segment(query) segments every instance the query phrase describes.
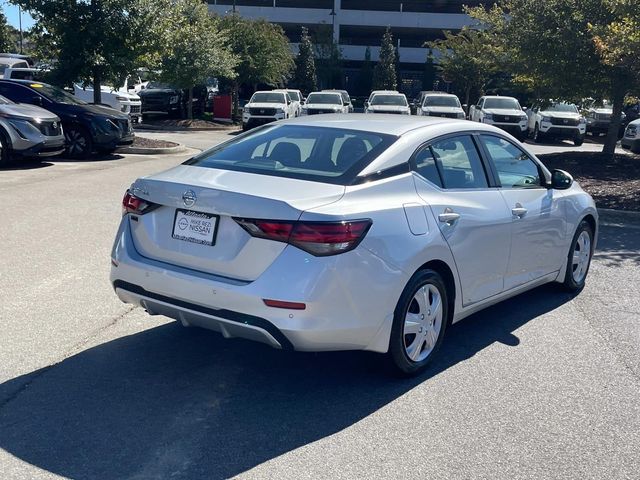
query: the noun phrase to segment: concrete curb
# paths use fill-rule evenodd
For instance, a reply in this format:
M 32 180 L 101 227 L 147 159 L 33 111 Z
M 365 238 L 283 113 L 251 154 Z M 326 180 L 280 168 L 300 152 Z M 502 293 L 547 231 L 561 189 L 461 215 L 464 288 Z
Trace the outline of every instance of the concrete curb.
M 142 155 L 165 154 L 174 154 L 186 152 L 188 149 L 185 145 L 179 144 L 173 147 L 156 148 L 146 147 L 128 147 L 120 149 L 118 153 L 125 154 L 138 154 Z
M 618 225 L 622 226 L 627 225 L 632 225 L 640 227 L 640 211 L 629 211 L 609 209 L 597 209 L 600 217 L 600 223 L 606 225 Z
M 240 126 L 232 125 L 226 126 L 222 125 L 214 127 L 204 127 L 194 128 L 174 126 L 151 125 L 149 124 L 138 124 L 134 126 L 134 130 L 138 130 L 145 131 L 143 130 L 156 131 L 167 131 L 186 132 L 209 131 L 232 131 L 239 130 L 242 128 Z

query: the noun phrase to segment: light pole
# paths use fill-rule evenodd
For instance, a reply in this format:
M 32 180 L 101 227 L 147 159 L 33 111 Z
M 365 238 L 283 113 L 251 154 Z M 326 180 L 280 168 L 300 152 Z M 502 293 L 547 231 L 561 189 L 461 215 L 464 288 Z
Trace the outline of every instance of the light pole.
M 21 8 L 19 5 L 19 21 L 20 41 L 20 54 L 23 54 L 23 32 L 22 25 L 21 12 Z

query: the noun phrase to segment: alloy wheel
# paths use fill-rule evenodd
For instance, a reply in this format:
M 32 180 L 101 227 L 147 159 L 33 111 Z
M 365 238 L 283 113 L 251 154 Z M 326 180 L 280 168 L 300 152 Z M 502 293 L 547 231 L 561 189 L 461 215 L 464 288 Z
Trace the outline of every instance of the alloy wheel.
M 582 282 L 587 273 L 591 255 L 591 239 L 589 233 L 586 231 L 582 231 L 576 241 L 574 248 L 572 260 L 572 272 L 573 280 L 578 284 Z
M 405 318 L 403 336 L 405 352 L 410 359 L 415 362 L 420 362 L 427 358 L 435 347 L 441 331 L 443 322 L 443 316 L 442 295 L 436 286 L 432 284 L 426 284 L 419 288 L 411 301 Z
M 67 150 L 70 155 L 81 155 L 86 151 L 87 147 L 87 140 L 85 136 L 79 131 L 75 129 L 71 129 L 66 131 L 65 132 L 65 138 L 67 142 Z

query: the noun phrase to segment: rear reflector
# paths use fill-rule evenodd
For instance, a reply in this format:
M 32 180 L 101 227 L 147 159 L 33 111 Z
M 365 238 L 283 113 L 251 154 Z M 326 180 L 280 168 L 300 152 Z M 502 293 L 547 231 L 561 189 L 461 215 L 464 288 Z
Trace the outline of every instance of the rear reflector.
M 306 310 L 306 304 L 302 303 L 282 301 L 269 299 L 263 299 L 263 301 L 266 305 L 270 307 L 287 309 L 302 310 Z
M 362 241 L 372 223 L 370 219 L 335 222 L 322 222 L 288 221 L 253 219 L 240 219 L 233 219 L 252 236 L 287 243 L 295 246 L 316 256 L 324 256 L 342 253 L 352 250 Z
M 150 211 L 158 207 L 159 205 L 147 201 L 134 195 L 127 190 L 124 196 L 122 201 L 123 209 L 123 215 L 127 213 L 131 213 L 141 215 Z

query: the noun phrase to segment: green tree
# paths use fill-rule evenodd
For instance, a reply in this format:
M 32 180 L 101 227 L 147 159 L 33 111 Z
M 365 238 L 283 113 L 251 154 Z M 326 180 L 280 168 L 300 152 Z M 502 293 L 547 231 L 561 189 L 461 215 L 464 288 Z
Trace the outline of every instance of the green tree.
M 373 74 L 373 90 L 383 89 L 394 90 L 397 88 L 397 80 L 395 67 L 396 59 L 395 46 L 394 48 L 393 39 L 390 28 L 388 26 L 382 38 L 379 61 L 375 66 Z
M 79 79 L 92 82 L 94 90 L 94 103 L 101 103 L 101 92 L 100 87 L 104 80 L 117 84 L 121 83 L 131 71 L 140 66 L 140 60 L 157 48 L 156 26 L 164 24 L 157 20 L 172 2 L 168 0 L 14 0 L 13 3 L 29 11 L 37 22 L 34 31 L 36 38 L 43 44 L 38 47 L 43 51 L 47 51 L 56 61 L 51 78 L 59 84 L 68 84 Z
M 342 68 L 342 53 L 333 36 L 333 31 L 331 26 L 326 24 L 320 24 L 314 33 L 314 44 L 316 56 L 316 61 L 318 73 L 318 80 L 321 88 L 342 88 L 343 73 Z
M 205 83 L 206 79 L 210 77 L 225 77 L 230 78 L 235 75 L 234 68 L 238 62 L 236 57 L 231 52 L 227 45 L 228 41 L 227 32 L 221 29 L 219 20 L 209 15 L 207 6 L 199 0 L 176 0 L 169 12 L 168 28 L 165 34 L 167 48 L 162 56 L 159 64 L 160 70 L 159 79 L 188 91 L 187 118 L 193 119 L 193 90 L 196 85 Z
M 7 24 L 7 19 L 2 10 L 0 10 L 0 51 L 5 52 L 10 51 L 14 49 L 11 27 Z
M 638 49 L 640 45 L 640 23 L 637 3 L 629 0 L 547 0 L 543 2 L 532 0 L 504 0 L 500 5 L 487 9 L 482 7 L 469 9 L 470 15 L 480 21 L 482 28 L 500 44 L 506 53 L 510 68 L 521 82 L 529 84 L 541 98 L 552 98 L 571 101 L 579 101 L 587 97 L 606 98 L 612 102 L 613 116 L 602 152 L 613 156 L 615 149 L 625 95 L 637 92 L 640 85 L 638 58 Z
M 429 49 L 425 63 L 423 72 L 422 85 L 422 90 L 432 90 L 436 79 L 436 72 L 437 70 L 434 61 L 433 53 L 432 49 Z
M 236 69 L 237 75 L 233 83 L 232 88 L 234 99 L 234 115 L 237 115 L 238 107 L 238 94 L 240 85 L 245 84 L 255 89 L 259 83 L 274 86 L 281 86 L 286 83 L 295 65 L 294 58 L 290 48 L 288 39 L 281 27 L 263 20 L 247 20 L 234 13 L 222 18 L 222 26 L 228 33 L 230 49 L 240 59 Z
M 299 51 L 295 62 L 296 66 L 295 74 L 294 78 L 296 87 L 300 89 L 303 93 L 307 94 L 317 89 L 317 80 L 315 62 L 312 42 L 306 27 L 301 27 L 301 40 L 299 46 Z
M 362 63 L 361 68 L 358 74 L 357 81 L 358 94 L 364 96 L 368 95 L 372 89 L 373 65 L 371 59 L 371 50 L 369 46 L 366 46 L 364 60 Z
M 458 89 L 464 92 L 464 104 L 469 105 L 471 93 L 475 91 L 482 92 L 493 74 L 499 69 L 500 61 L 499 51 L 487 34 L 481 31 L 468 28 L 463 28 L 460 32 L 454 33 L 447 31 L 443 33 L 445 38 L 425 43 L 427 47 L 439 50 L 440 56 L 437 67 L 446 81 L 454 83 Z

